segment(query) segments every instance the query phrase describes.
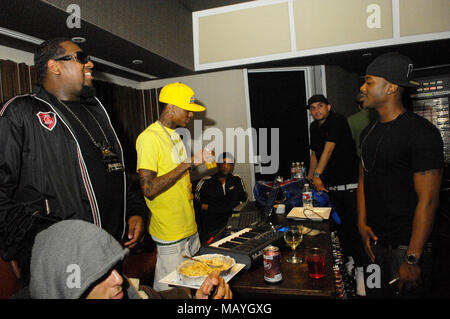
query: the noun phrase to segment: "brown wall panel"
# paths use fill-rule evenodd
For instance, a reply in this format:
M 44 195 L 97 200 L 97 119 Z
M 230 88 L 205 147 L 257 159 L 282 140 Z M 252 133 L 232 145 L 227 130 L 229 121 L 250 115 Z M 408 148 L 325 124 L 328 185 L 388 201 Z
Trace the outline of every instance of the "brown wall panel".
M 155 97 L 157 96 L 155 95 L 160 93 L 155 93 L 156 90 L 152 89 L 154 90 L 151 90 L 152 96 L 152 103 L 151 105 L 153 122 L 159 119 L 159 110 L 157 100 Z
M 8 60 L 0 60 L 1 72 L 2 98 L 3 101 L 7 100 L 15 96 L 20 94 L 19 83 L 19 77 L 18 68 L 16 63 Z
M 149 124 L 153 122 L 152 118 L 151 107 L 150 108 L 151 102 L 150 98 L 151 92 L 151 90 L 144 90 L 144 99 L 145 105 L 144 109 L 146 120 L 146 126 L 151 125 Z
M 29 72 L 29 67 L 24 63 L 22 63 L 18 65 L 18 71 L 19 79 L 18 77 L 19 84 L 19 88 L 20 94 L 24 94 L 31 93 L 31 88 Z
M 30 66 L 29 69 L 30 67 L 30 75 L 31 85 L 32 89 L 38 82 L 38 79 L 36 71 L 34 66 Z

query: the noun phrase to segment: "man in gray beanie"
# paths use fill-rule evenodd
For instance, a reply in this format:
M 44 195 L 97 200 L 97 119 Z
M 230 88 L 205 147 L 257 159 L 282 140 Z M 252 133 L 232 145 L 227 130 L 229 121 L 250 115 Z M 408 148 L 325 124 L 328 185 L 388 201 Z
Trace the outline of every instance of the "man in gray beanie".
M 94 299 L 139 299 L 143 298 L 158 299 L 164 298 L 179 299 L 191 298 L 186 289 L 173 289 L 157 292 L 147 286 L 134 287 L 121 271 L 121 265 L 130 250 L 121 246 L 109 233 L 90 223 L 79 220 L 65 220 L 51 226 L 37 235 L 32 251 L 31 266 L 30 294 L 31 298 L 44 299 L 77 299 L 81 298 Z M 214 298 L 218 299 L 222 298 L 231 299 L 232 295 L 229 287 L 216 271 L 208 277 L 197 291 L 194 297 L 198 299 L 207 298 L 214 285 L 219 287 Z

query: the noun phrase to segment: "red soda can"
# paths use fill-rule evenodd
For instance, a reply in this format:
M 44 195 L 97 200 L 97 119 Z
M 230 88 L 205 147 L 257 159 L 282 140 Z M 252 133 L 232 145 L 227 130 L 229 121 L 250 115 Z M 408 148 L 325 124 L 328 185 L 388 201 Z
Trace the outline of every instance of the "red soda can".
M 264 280 L 270 283 L 277 283 L 282 280 L 281 263 L 281 254 L 279 248 L 275 246 L 270 245 L 265 247 L 263 251 L 264 276 Z

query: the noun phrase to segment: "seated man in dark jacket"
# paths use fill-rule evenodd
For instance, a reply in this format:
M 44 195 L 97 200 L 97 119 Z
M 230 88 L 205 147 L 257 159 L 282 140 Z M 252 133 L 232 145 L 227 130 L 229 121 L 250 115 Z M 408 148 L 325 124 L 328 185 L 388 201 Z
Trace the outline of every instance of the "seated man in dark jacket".
M 197 299 L 207 299 L 214 285 L 218 287 L 213 299 L 232 299 L 232 293 L 229 287 L 219 275 L 217 270 L 210 274 L 192 297 L 189 290 L 180 288 L 157 292 L 150 287 L 135 285 L 135 281 L 131 280 L 124 276 L 121 270 L 121 265 L 128 254 L 129 249 L 123 247 L 107 232 L 91 223 L 79 220 L 65 220 L 51 226 L 37 235 L 32 251 L 31 270 L 31 279 L 29 289 L 29 297 L 36 299 L 160 299 L 184 299 L 193 297 Z
M 242 180 L 238 175 L 233 175 L 234 163 L 234 157 L 229 153 L 224 153 L 219 156 L 217 164 L 218 168 L 218 172 L 212 176 L 207 176 L 201 179 L 197 185 L 195 192 L 195 198 L 200 209 L 200 213 L 202 222 L 200 229 L 200 237 L 201 243 L 205 241 L 216 231 L 225 226 L 229 217 L 232 213 L 234 207 L 247 200 L 247 194 Z

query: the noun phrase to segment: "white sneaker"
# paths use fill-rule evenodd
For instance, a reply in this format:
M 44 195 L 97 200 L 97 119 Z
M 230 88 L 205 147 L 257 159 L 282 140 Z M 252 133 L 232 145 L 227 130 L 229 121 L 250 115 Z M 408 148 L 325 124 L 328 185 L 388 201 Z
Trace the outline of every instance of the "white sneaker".
M 348 261 L 345 265 L 346 270 L 349 277 L 354 278 L 355 274 L 354 273 L 355 266 L 353 257 L 352 256 L 348 256 Z
M 363 267 L 357 267 L 355 270 L 356 291 L 356 294 L 359 296 L 366 296 L 365 284 L 364 279 Z

